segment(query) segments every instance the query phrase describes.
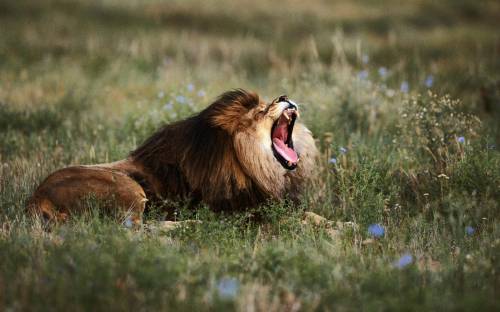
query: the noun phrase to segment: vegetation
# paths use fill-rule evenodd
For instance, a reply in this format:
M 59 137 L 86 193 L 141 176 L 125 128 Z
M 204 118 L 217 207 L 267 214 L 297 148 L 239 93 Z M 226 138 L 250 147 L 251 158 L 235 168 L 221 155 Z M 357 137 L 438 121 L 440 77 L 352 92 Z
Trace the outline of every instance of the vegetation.
M 9 0 L 0 2 L 0 256 L 0 310 L 260 310 L 498 310 L 500 303 L 500 153 L 500 51 L 500 3 L 493 0 L 332 1 L 196 0 L 177 1 L 57 0 Z M 274 202 L 259 208 L 265 213 L 263 222 L 249 222 L 246 215 L 216 215 L 202 207 L 194 212 L 179 208 L 178 218 L 203 220 L 168 232 L 155 227 L 156 218 L 152 215 L 141 229 L 135 229 L 93 212 L 46 231 L 22 209 L 35 186 L 53 170 L 72 164 L 87 164 L 120 159 L 162 124 L 187 117 L 210 103 L 219 93 L 237 87 L 255 90 L 269 99 L 285 93 L 301 105 L 303 121 L 310 127 L 322 151 L 317 178 L 306 192 L 302 208 Z M 357 226 L 313 226 L 302 223 L 302 210 L 311 210 L 334 221 L 355 222 Z

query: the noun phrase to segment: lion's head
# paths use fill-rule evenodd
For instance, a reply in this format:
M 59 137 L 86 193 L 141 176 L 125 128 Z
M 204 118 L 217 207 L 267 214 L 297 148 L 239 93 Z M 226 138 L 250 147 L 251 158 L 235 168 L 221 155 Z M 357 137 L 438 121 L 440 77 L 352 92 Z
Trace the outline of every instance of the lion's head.
M 239 152 L 250 152 L 253 154 L 260 152 L 270 155 L 273 154 L 277 161 L 286 169 L 292 170 L 297 167 L 299 160 L 299 153 L 294 149 L 293 138 L 293 132 L 296 120 L 299 116 L 298 105 L 292 101 L 285 95 L 279 97 L 270 102 L 262 101 L 256 94 L 247 92 L 243 90 L 235 90 L 224 94 L 216 101 L 204 112 L 215 127 L 219 127 L 223 129 L 233 136 L 236 140 Z M 242 133 L 246 133 L 245 140 L 250 139 L 248 136 L 252 137 L 250 142 L 237 142 L 242 140 Z M 258 150 L 252 151 L 245 147 L 247 145 Z M 275 164 L 272 161 L 269 165 Z M 299 136 L 299 140 L 304 139 Z M 254 164 L 247 164 L 251 166 Z
M 176 171 L 182 176 L 178 179 L 188 187 L 189 193 L 199 196 L 202 201 L 212 205 L 220 205 L 227 201 L 231 207 L 253 205 L 267 198 L 298 197 L 303 184 L 311 174 L 317 152 L 311 133 L 299 121 L 299 106 L 283 95 L 269 102 L 262 100 L 257 94 L 238 89 L 224 93 L 203 111 L 189 119 L 164 127 L 130 155 L 152 172 L 163 185 L 163 196 L 177 192 L 172 191 L 171 182 L 162 180 L 172 179 L 172 171 Z

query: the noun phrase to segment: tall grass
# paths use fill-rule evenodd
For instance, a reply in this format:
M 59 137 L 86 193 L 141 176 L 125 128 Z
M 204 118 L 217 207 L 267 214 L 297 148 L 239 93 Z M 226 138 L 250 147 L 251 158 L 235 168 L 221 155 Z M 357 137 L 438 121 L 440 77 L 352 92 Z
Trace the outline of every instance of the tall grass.
M 386 1 L 288 2 L 247 1 L 67 1 L 3 1 L 0 8 L 0 64 L 0 310 L 297 310 L 498 310 L 500 231 L 498 216 L 500 197 L 499 115 L 498 3 L 494 1 Z M 159 215 L 151 214 L 141 229 L 130 229 L 112 219 L 92 212 L 46 231 L 37 220 L 31 220 L 24 211 L 25 201 L 39 182 L 53 170 L 72 164 L 89 164 L 120 159 L 162 124 L 184 118 L 204 108 L 220 93 L 235 86 L 255 90 L 267 99 L 285 93 L 300 104 L 303 120 L 313 132 L 321 151 L 317 176 L 299 208 L 285 203 L 269 203 L 260 207 L 262 222 L 249 222 L 249 212 L 235 215 L 215 215 L 203 207 L 193 212 L 179 206 L 178 219 L 198 219 L 203 221 L 165 232 L 156 226 Z M 311 210 L 333 220 L 333 225 L 317 227 L 302 223 L 302 210 Z M 383 235 L 368 229 L 371 224 L 383 226 Z M 338 222 L 355 222 L 357 226 L 343 226 Z

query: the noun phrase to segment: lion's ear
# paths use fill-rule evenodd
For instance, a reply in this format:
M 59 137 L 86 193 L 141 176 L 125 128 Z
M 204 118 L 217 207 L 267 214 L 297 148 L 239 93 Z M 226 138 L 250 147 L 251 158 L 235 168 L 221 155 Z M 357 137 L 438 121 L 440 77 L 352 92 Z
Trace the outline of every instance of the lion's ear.
M 246 91 L 241 89 L 237 89 L 224 93 L 211 105 L 206 109 L 209 115 L 210 121 L 213 126 L 221 128 L 232 134 L 239 129 L 244 129 L 251 126 L 252 121 L 247 114 L 249 110 L 255 107 L 259 104 L 259 96 L 255 93 Z
M 226 108 L 218 114 L 212 115 L 211 122 L 213 126 L 221 128 L 225 130 L 230 134 L 234 134 L 238 130 L 250 126 L 250 122 L 244 118 L 243 114 L 246 114 L 240 109 Z

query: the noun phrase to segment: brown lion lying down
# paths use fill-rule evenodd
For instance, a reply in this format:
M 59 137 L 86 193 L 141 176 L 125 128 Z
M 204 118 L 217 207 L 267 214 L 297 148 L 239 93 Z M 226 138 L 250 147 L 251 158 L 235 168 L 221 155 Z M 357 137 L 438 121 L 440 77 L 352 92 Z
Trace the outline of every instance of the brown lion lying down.
M 216 211 L 231 211 L 255 206 L 269 199 L 289 199 L 297 201 L 304 184 L 311 175 L 317 151 L 312 135 L 305 126 L 297 122 L 299 114 L 297 105 L 285 96 L 281 96 L 270 103 L 263 102 L 257 94 L 238 89 L 224 93 L 214 102 L 198 114 L 187 119 L 165 126 L 154 134 L 123 160 L 107 164 L 68 167 L 55 172 L 45 179 L 37 189 L 28 203 L 28 210 L 51 221 L 63 221 L 71 214 L 83 208 L 82 199 L 88 196 L 113 202 L 112 207 L 128 212 L 134 222 L 140 223 L 146 205 L 190 198 L 193 204 L 204 203 Z M 173 208 L 163 204 L 167 212 Z

